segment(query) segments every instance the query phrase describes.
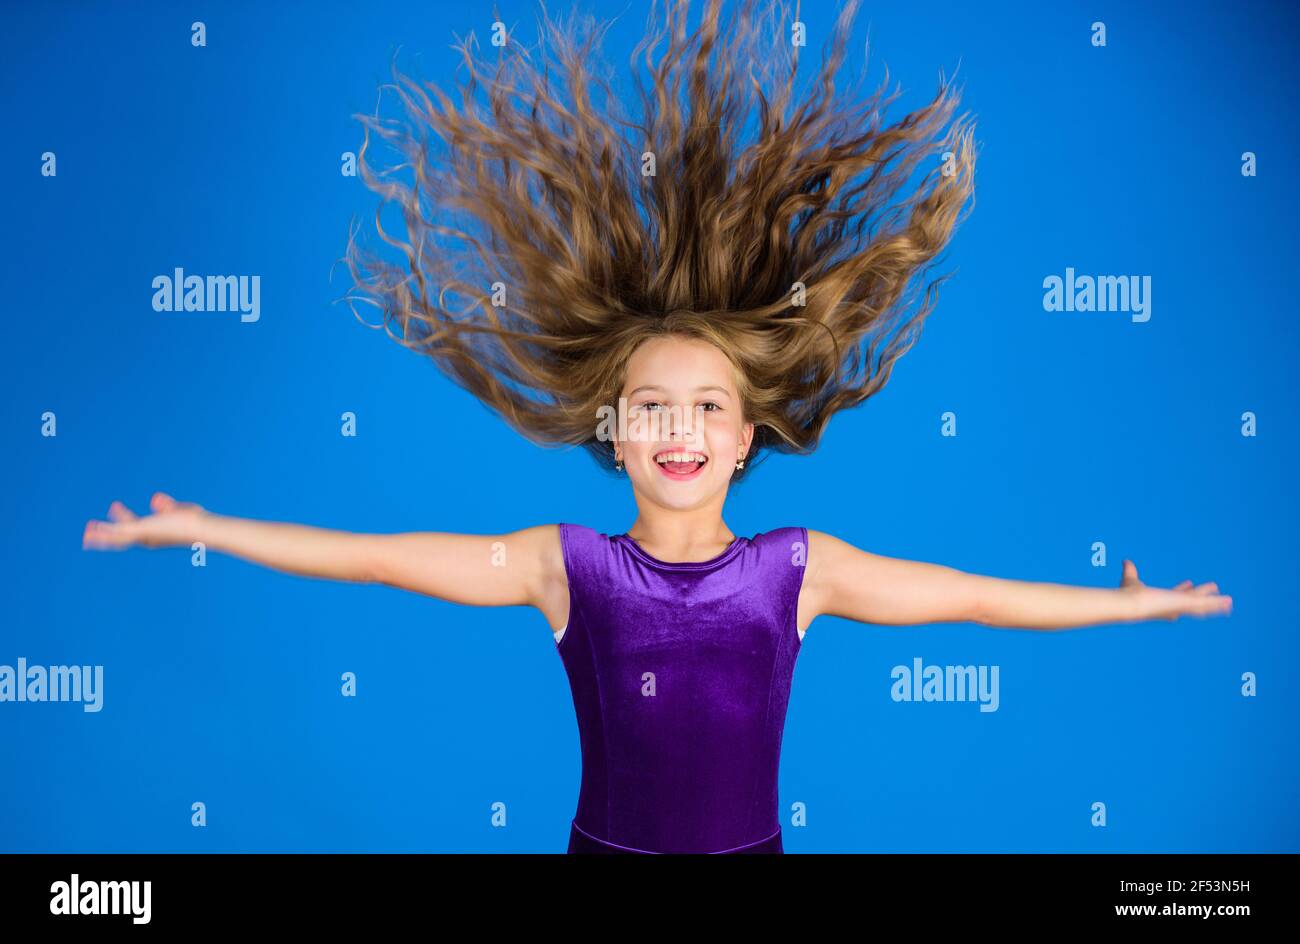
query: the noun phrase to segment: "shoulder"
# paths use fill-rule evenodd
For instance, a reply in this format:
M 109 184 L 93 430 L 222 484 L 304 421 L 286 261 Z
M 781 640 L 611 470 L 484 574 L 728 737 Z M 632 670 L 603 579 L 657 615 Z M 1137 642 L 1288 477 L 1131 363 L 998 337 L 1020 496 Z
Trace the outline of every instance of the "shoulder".
M 548 568 L 554 578 L 568 582 L 586 576 L 596 574 L 606 566 L 603 562 L 610 556 L 612 538 L 607 534 L 589 526 L 573 523 L 563 522 L 548 526 L 552 533 L 547 538 Z
M 530 583 L 537 593 L 545 593 L 544 587 L 555 585 L 567 585 L 573 578 L 595 573 L 608 553 L 609 536 L 592 528 L 579 524 L 560 522 L 527 527 L 501 536 L 501 567 L 520 562 L 527 569 Z
M 801 526 L 777 528 L 757 534 L 749 540 L 756 555 L 758 569 L 769 579 L 776 580 L 788 588 L 791 593 L 797 593 L 806 579 L 806 566 L 808 559 L 809 531 Z
M 588 526 L 566 522 L 554 525 L 557 544 L 562 557 L 574 562 L 581 558 L 590 557 L 597 549 L 607 546 L 610 540 L 608 535 Z
M 749 541 L 767 556 L 789 555 L 793 562 L 802 563 L 806 558 L 809 530 L 800 526 L 778 528 L 757 534 Z

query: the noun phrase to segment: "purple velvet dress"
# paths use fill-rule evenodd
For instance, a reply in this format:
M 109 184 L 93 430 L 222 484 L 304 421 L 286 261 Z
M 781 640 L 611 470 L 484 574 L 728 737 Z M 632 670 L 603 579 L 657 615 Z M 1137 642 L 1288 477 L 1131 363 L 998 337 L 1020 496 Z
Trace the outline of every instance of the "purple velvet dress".
M 581 787 L 568 852 L 637 853 L 782 853 L 777 788 L 780 749 L 795 661 L 801 646 L 795 620 L 807 549 L 807 529 L 793 526 L 738 539 L 721 555 L 704 562 L 669 563 L 655 559 L 625 534 L 610 536 L 581 525 L 559 524 L 571 601 L 569 621 L 557 648 L 570 682 L 582 751 Z

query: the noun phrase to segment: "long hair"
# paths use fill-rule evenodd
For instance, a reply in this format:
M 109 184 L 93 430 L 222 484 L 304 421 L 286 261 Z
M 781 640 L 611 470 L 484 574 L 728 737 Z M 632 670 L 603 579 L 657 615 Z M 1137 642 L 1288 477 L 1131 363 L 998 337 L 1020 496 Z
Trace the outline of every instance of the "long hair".
M 613 443 L 596 433 L 602 408 L 616 408 L 628 358 L 645 339 L 666 335 L 708 340 L 732 362 L 745 418 L 757 427 L 743 476 L 766 451 L 810 453 L 834 413 L 861 403 L 886 384 L 895 360 L 912 346 L 946 276 L 928 279 L 928 267 L 948 242 L 974 192 L 973 124 L 964 115 L 947 128 L 959 96 L 943 77 L 931 103 L 882 128 L 882 113 L 900 94 L 884 95 L 885 83 L 858 105 L 838 100 L 834 82 L 858 0 L 847 0 L 835 25 L 833 47 L 810 94 L 792 105 L 799 53 L 783 6 L 774 22 L 772 0 L 743 0 L 735 17 L 721 18 L 721 0 L 708 0 L 696 30 L 686 33 L 689 0 L 665 0 L 666 49 L 651 61 L 664 32 L 649 28 L 630 61 L 644 53 L 650 88 L 636 82 L 643 114 L 633 123 L 603 77 L 604 106 L 592 101 L 591 52 L 609 23 L 580 35 L 545 16 L 541 60 L 505 35 L 482 110 L 473 98 L 484 69 L 467 42 L 455 46 L 469 72 L 458 107 L 432 82 L 423 86 L 392 69 L 405 120 L 356 115 L 366 128 L 358 165 L 365 184 L 384 198 L 374 213 L 379 236 L 405 256 L 397 265 L 360 250 L 351 230 L 345 259 L 356 286 L 346 297 L 379 308 L 388 335 L 433 359 L 441 370 L 536 444 L 582 444 L 607 469 L 614 465 Z M 405 162 L 375 174 L 365 161 L 372 131 L 402 153 Z M 379 215 L 389 202 L 399 205 L 407 232 L 401 239 L 385 233 Z M 918 166 L 927 171 L 909 199 L 896 200 Z M 753 140 L 740 143 L 752 119 Z M 555 82 L 546 49 L 555 53 Z M 410 168 L 410 184 L 395 175 Z

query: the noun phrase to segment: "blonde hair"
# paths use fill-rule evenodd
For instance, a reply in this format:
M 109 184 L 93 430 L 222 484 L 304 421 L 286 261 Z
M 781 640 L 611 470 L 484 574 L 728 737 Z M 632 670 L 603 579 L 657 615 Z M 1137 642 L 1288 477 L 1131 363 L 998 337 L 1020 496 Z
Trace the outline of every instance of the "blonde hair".
M 934 100 L 885 128 L 880 115 L 899 93 L 883 98 L 884 85 L 855 108 L 840 104 L 833 85 L 858 0 L 843 6 L 815 88 L 790 114 L 798 59 L 783 22 L 765 24 L 751 0 L 720 27 L 720 0 L 707 0 L 700 24 L 687 34 L 688 0 L 666 0 L 667 48 L 651 65 L 663 32 L 650 29 L 636 48 L 653 72 L 649 89 L 637 83 L 644 115 L 631 123 L 605 79 L 603 109 L 590 99 L 590 52 L 608 24 L 579 37 L 546 17 L 544 37 L 557 56 L 555 70 L 509 38 L 486 85 L 487 112 L 472 103 L 481 68 L 467 42 L 456 46 L 470 73 L 458 108 L 433 82 L 422 86 L 392 69 L 407 121 L 358 114 L 366 129 L 358 163 L 365 184 L 384 198 L 374 214 L 378 234 L 406 257 L 396 265 L 360 250 L 351 231 L 345 258 L 357 288 L 346 296 L 379 308 L 388 335 L 433 359 L 440 369 L 535 443 L 583 445 L 606 467 L 613 467 L 613 443 L 596 435 L 598 411 L 616 405 L 628 358 L 648 338 L 668 335 L 706 340 L 723 350 L 736 368 L 745 419 L 757 425 L 745 473 L 766 450 L 807 453 L 815 448 L 832 414 L 862 402 L 886 384 L 895 360 L 912 346 L 946 276 L 926 281 L 927 267 L 946 246 L 973 191 L 973 126 L 964 115 L 943 134 L 959 98 L 942 75 Z M 365 161 L 372 131 L 404 154 L 405 163 L 375 174 Z M 406 238 L 386 234 L 379 215 L 389 201 L 401 207 Z M 931 167 L 909 200 L 893 202 L 922 161 Z M 742 148 L 739 137 L 749 117 L 757 119 L 754 139 Z M 434 248 L 433 236 L 451 237 L 454 247 Z M 393 176 L 408 166 L 414 174 L 410 185 Z M 571 92 L 571 107 L 556 97 L 560 84 Z M 440 157 L 429 131 L 447 147 Z

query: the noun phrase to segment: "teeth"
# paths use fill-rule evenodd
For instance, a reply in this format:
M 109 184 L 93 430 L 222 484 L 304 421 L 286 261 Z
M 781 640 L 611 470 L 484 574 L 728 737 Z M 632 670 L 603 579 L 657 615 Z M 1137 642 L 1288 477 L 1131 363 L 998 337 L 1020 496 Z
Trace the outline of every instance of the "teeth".
M 706 457 L 698 453 L 663 453 L 655 457 L 657 462 L 661 464 L 668 462 L 690 462 L 690 461 L 702 463 L 706 461 Z

